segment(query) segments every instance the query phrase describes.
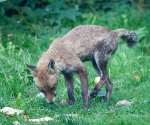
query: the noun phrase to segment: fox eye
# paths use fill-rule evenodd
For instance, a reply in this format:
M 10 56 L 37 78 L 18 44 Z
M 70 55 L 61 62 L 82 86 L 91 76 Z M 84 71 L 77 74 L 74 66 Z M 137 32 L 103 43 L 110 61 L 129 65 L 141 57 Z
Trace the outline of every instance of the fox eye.
M 41 91 L 42 93 L 46 92 L 42 89 L 38 88 L 40 92 Z
M 43 93 L 45 93 L 45 91 L 43 90 L 39 90 Z
M 51 88 L 50 89 L 50 90 L 54 90 L 54 87 L 53 87 Z

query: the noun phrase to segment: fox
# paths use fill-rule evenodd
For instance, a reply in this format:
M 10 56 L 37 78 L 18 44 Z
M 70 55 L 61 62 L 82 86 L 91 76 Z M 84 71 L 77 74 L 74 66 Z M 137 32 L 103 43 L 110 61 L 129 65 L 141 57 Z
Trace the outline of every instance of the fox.
M 108 27 L 95 25 L 82 25 L 74 28 L 67 33 L 67 34 L 60 38 L 55 39 L 50 45 L 47 51 L 42 54 L 38 61 L 36 66 L 26 64 L 28 69 L 30 70 L 33 76 L 35 84 L 39 89 L 45 96 L 47 101 L 51 104 L 55 101 L 56 97 L 56 87 L 57 89 L 59 75 L 62 74 L 64 77 L 67 88 L 68 98 L 68 104 L 70 105 L 74 104 L 75 100 L 74 89 L 74 83 L 73 74 L 76 73 L 80 79 L 81 85 L 81 93 L 83 101 L 83 105 L 85 108 L 89 108 L 89 98 L 95 98 L 103 85 L 105 84 L 106 90 L 106 94 L 103 101 L 107 102 L 109 101 L 113 88 L 113 84 L 110 79 L 107 71 L 107 67 L 108 61 L 113 54 L 114 54 L 118 47 L 119 42 L 117 38 L 120 38 L 126 43 L 128 47 L 133 47 L 137 42 L 137 36 L 134 31 L 130 31 L 126 29 L 120 28 L 122 29 L 110 30 Z M 101 79 L 98 83 L 88 95 L 88 88 L 87 69 L 82 62 L 91 61 L 93 67 Z

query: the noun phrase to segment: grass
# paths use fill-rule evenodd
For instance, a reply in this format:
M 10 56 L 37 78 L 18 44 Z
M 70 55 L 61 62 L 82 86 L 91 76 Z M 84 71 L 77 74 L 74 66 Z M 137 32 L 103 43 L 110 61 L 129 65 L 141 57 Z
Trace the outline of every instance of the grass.
M 49 39 L 47 43 L 41 38 L 36 38 L 28 34 L 13 33 L 13 39 L 2 38 L 0 45 L 0 108 L 7 106 L 24 110 L 24 114 L 17 116 L 10 117 L 0 113 L 0 118 L 1 124 L 6 124 L 10 125 L 14 121 L 19 121 L 22 125 L 26 125 L 34 124 L 22 119 L 23 115 L 27 114 L 31 118 L 39 118 L 48 116 L 53 117 L 61 115 L 53 121 L 40 123 L 42 125 L 55 124 L 74 125 L 78 124 L 85 125 L 97 124 L 104 125 L 148 125 L 150 122 L 150 97 L 149 90 L 150 86 L 149 82 L 150 80 L 150 65 L 149 38 L 148 33 L 150 33 L 150 24 L 146 23 L 150 18 L 142 14 L 140 10 L 130 11 L 136 13 L 137 17 L 141 17 L 141 15 L 144 19 L 143 21 L 139 18 L 129 17 L 130 12 L 126 12 L 126 17 L 122 17 L 123 13 L 118 13 L 119 10 L 114 11 L 116 12 L 101 14 L 103 15 L 101 18 L 97 16 L 100 13 L 97 13 L 96 18 L 92 23 L 99 25 L 106 25 L 112 29 L 115 29 L 121 27 L 131 29 L 136 31 L 141 40 L 134 48 L 128 48 L 125 43 L 120 42 L 119 48 L 109 61 L 108 69 L 110 77 L 114 84 L 114 89 L 110 100 L 108 103 L 104 103 L 102 98 L 98 97 L 95 99 L 90 99 L 90 109 L 87 110 L 83 108 L 82 103 L 81 93 L 80 86 L 80 82 L 77 76 L 74 77 L 75 81 L 75 89 L 76 101 L 74 105 L 70 106 L 59 103 L 63 99 L 67 99 L 67 92 L 63 77 L 60 74 L 59 82 L 57 90 L 57 98 L 56 102 L 52 105 L 48 104 L 45 99 L 38 98 L 37 95 L 39 92 L 37 88 L 33 82 L 32 76 L 25 66 L 26 63 L 33 65 L 35 65 L 39 57 L 48 47 Z M 95 85 L 93 82 L 94 78 L 98 76 L 97 75 L 88 61 L 85 64 L 88 70 L 88 75 L 89 87 L 90 91 Z M 124 99 L 133 102 L 130 106 L 126 106 L 116 107 L 115 104 L 119 101 Z M 67 32 L 72 27 L 68 26 L 68 28 L 60 28 L 60 33 L 53 36 L 55 37 L 61 36 Z M 65 117 L 64 114 L 78 114 L 80 117 Z M 89 21 L 88 19 L 81 23 L 78 21 L 78 25 L 83 24 L 88 24 L 92 19 Z M 115 18 L 111 18 L 118 14 L 118 18 L 116 17 L 117 22 L 113 22 Z M 135 78 L 135 76 L 139 76 L 141 80 L 137 81 Z M 126 18 L 126 21 L 122 22 L 123 18 Z M 143 30 L 139 30 L 143 28 L 143 27 L 147 27 Z M 104 86 L 101 91 L 105 91 Z M 131 22 L 136 22 L 134 23 L 131 26 Z M 111 23 L 106 21 L 111 21 Z

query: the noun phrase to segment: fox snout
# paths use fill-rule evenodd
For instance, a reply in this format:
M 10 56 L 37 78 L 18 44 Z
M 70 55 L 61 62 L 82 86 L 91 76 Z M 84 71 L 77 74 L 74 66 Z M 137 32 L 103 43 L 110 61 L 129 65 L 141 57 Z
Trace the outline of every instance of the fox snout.
M 44 95 L 46 96 L 46 99 L 49 104 L 53 104 L 56 99 L 56 93 L 48 95 Z

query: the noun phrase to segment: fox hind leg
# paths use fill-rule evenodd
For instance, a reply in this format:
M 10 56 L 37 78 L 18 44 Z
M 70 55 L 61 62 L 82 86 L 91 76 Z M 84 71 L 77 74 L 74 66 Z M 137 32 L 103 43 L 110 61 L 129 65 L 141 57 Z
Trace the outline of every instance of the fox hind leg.
M 100 77 L 102 77 L 102 73 L 100 68 L 99 70 L 99 67 L 97 65 L 95 60 L 94 59 L 93 57 L 92 61 L 92 65 L 95 70 Z
M 103 43 L 99 43 L 96 50 L 94 52 L 92 63 L 94 68 L 97 72 L 98 74 L 101 78 L 101 79 L 97 85 L 95 86 L 93 90 L 90 94 L 91 99 L 92 98 L 94 98 L 98 95 L 97 94 L 103 85 L 106 84 L 106 93 L 104 101 L 105 99 L 106 103 L 109 99 L 112 91 L 113 85 L 109 78 L 109 76 L 107 72 L 107 66 L 108 60 L 111 55 L 109 54 L 113 52 L 113 49 L 111 52 L 109 47 L 108 49 L 108 46 L 102 42 Z M 109 49 L 109 53 L 107 52 Z
M 113 84 L 109 78 L 109 75 L 108 78 L 105 83 L 106 89 L 106 94 L 104 100 L 105 102 L 109 101 L 111 93 L 112 93 L 113 85 Z M 95 60 L 93 58 L 92 63 L 92 64 L 95 70 L 100 77 L 101 79 L 102 77 L 103 74 L 101 69 L 100 68 L 101 66 L 98 67 Z M 96 97 L 97 94 L 95 92 L 95 95 L 93 95 L 93 98 Z M 100 92 L 100 89 L 99 90 Z
M 104 101 L 107 102 L 109 101 L 112 91 L 113 87 L 113 83 L 111 82 L 109 78 L 108 79 L 105 84 L 106 84 L 106 93 Z
M 113 84 L 109 79 L 109 77 L 105 84 L 106 86 L 106 94 L 104 100 L 106 103 L 109 99 L 112 91 L 113 85 Z M 101 79 L 102 77 L 102 73 L 100 68 L 99 70 L 99 67 L 97 65 L 95 60 L 93 58 L 92 63 L 93 67 L 97 73 L 100 77 Z M 93 95 L 93 98 L 96 97 L 97 94 L 95 92 L 95 95 Z M 100 90 L 99 89 L 99 91 L 100 91 Z
M 98 95 L 97 94 L 103 85 L 104 85 L 108 78 L 108 75 L 106 70 L 107 64 L 107 62 L 102 63 L 100 64 L 101 68 L 102 76 L 100 81 L 99 82 L 94 88 L 90 94 L 91 99 L 92 98 L 94 98 Z M 99 71 L 99 73 L 100 73 L 100 72 Z

